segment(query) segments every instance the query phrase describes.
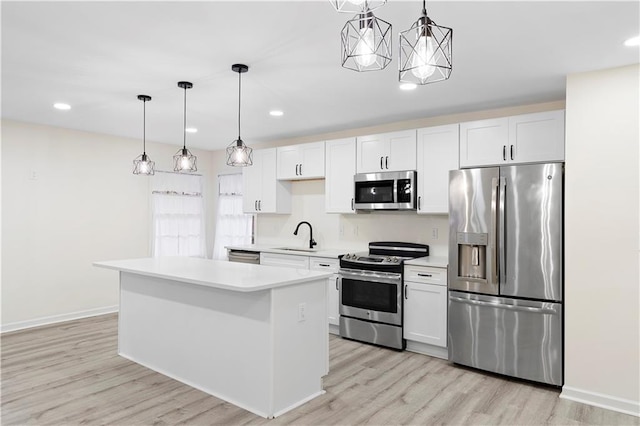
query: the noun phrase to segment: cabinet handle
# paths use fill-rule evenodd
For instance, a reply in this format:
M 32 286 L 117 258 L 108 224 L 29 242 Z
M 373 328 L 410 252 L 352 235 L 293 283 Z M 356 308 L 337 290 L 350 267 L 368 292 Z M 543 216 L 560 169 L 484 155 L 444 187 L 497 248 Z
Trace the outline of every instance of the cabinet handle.
M 328 267 L 332 266 L 329 264 L 319 264 L 319 266 Z
M 383 158 L 381 155 L 380 160 L 380 168 L 382 171 L 383 167 Z
M 421 196 L 419 196 L 418 199 L 418 210 L 422 209 L 421 208 Z
M 424 274 L 418 273 L 417 275 L 421 277 L 431 277 L 434 275 L 430 274 Z
M 258 210 L 258 206 L 257 205 L 258 201 L 256 200 L 255 199 L 254 206 L 254 210 L 256 211 Z
M 506 145 L 503 145 L 503 160 L 506 161 Z
M 340 291 L 339 290 L 338 284 L 339 282 L 339 277 L 336 277 L 336 290 Z
M 355 210 L 354 207 L 354 198 L 352 198 L 351 201 L 351 209 L 352 211 Z
M 296 176 L 300 175 L 299 174 L 298 169 L 298 166 L 300 165 L 296 164 Z
M 510 156 L 511 160 L 514 160 L 513 151 L 513 145 L 510 145 Z
M 386 156 L 385 159 L 385 168 L 388 169 L 388 156 Z
M 302 176 L 302 164 L 300 164 L 299 167 L 300 172 L 300 176 Z
M 408 299 L 407 289 L 407 285 L 405 284 L 404 288 L 405 298 L 406 299 Z
M 258 200 L 258 210 L 261 211 L 261 200 Z

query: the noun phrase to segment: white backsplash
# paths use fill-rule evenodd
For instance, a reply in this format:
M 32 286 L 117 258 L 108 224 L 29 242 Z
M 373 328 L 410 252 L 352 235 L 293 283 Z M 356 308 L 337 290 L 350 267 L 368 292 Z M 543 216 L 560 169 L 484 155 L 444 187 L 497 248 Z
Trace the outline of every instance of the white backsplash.
M 430 255 L 447 256 L 448 238 L 448 215 L 419 215 L 414 212 L 380 212 L 353 214 L 325 214 L 324 179 L 292 182 L 292 213 L 288 215 L 263 214 L 257 216 L 257 233 L 256 244 L 282 244 L 305 247 L 309 240 L 309 228 L 305 225 L 301 226 L 297 236 L 292 235 L 299 221 L 308 221 L 313 227 L 313 236 L 319 249 L 343 249 L 365 251 L 370 241 L 401 241 L 428 244 L 430 248 Z M 434 239 L 434 229 L 437 235 Z

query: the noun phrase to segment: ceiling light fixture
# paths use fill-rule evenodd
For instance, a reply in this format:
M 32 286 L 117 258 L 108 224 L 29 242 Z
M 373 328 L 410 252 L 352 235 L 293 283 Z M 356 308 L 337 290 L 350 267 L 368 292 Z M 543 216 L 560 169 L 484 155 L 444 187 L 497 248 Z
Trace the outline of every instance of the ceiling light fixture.
M 238 139 L 232 142 L 226 149 L 227 157 L 226 165 L 240 167 L 250 166 L 253 164 L 252 159 L 252 148 L 248 147 L 242 140 L 240 135 L 241 101 L 241 74 L 248 72 L 248 66 L 243 64 L 235 64 L 231 67 L 233 71 L 238 73 L 238 119 Z
M 330 0 L 331 3 L 336 10 L 337 11 L 343 13 L 359 13 L 367 10 L 368 9 L 372 11 L 382 6 L 386 3 L 386 0 Z
M 188 133 L 197 133 L 198 131 L 198 129 L 197 128 L 189 127 L 184 130 Z
M 439 26 L 427 16 L 425 0 L 423 0 L 423 6 L 421 15 L 411 28 L 399 34 L 400 41 L 399 48 L 400 52 L 399 63 L 399 82 L 423 85 L 448 79 L 452 70 L 452 28 Z
M 283 111 L 279 110 L 273 110 L 269 112 L 270 115 L 276 117 L 280 117 L 284 115 Z
M 391 33 L 392 27 L 390 23 L 375 17 L 369 8 L 368 8 L 346 23 L 341 32 L 342 62 L 342 67 L 361 72 L 366 71 L 372 71 L 384 69 L 390 62 L 392 57 L 391 38 Z M 369 4 L 365 1 L 365 5 Z
M 187 89 L 191 89 L 193 86 L 192 82 L 181 81 L 177 83 L 178 87 L 184 89 L 184 117 L 183 132 L 184 136 L 183 141 L 183 148 L 177 151 L 177 153 L 173 156 L 174 164 L 174 171 L 179 172 L 185 171 L 188 172 L 193 172 L 197 171 L 197 157 L 191 154 L 191 153 L 186 147 L 186 135 L 187 131 L 186 122 L 186 95 Z
M 634 37 L 627 39 L 624 43 L 625 46 L 630 47 L 639 46 L 640 44 L 640 36 L 635 36 L 637 37 Z
M 55 109 L 62 110 L 70 110 L 71 108 L 72 107 L 68 104 L 62 103 L 54 103 L 53 106 Z
M 152 99 L 149 95 L 138 95 L 137 98 L 143 102 L 143 153 L 139 156 L 134 159 L 133 162 L 134 165 L 133 174 L 151 175 L 155 175 L 155 162 L 148 157 L 146 153 L 146 102 Z

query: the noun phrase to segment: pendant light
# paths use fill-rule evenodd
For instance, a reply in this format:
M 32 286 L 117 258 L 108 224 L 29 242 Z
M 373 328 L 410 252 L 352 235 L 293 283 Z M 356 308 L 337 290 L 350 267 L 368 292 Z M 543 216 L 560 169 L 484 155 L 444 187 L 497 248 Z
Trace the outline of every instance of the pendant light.
M 243 64 L 235 64 L 231 67 L 233 71 L 238 73 L 239 82 L 238 87 L 238 139 L 232 142 L 226 149 L 227 157 L 226 165 L 240 167 L 250 166 L 253 164 L 252 159 L 252 153 L 253 149 L 247 146 L 242 140 L 240 134 L 240 121 L 241 113 L 240 115 L 241 97 L 241 74 L 248 72 L 248 66 Z
M 452 28 L 439 26 L 427 16 L 425 0 L 424 0 L 421 15 L 411 28 L 399 34 L 400 42 L 399 48 L 400 52 L 399 63 L 399 81 L 403 83 L 412 83 L 422 85 L 449 79 L 452 69 Z
M 390 63 L 392 56 L 391 45 L 391 32 L 392 28 L 391 24 L 374 16 L 370 9 L 367 8 L 346 23 L 341 32 L 342 66 L 359 72 L 380 70 L 385 68 Z
M 330 2 L 335 9 L 339 12 L 344 13 L 360 13 L 366 11 L 367 9 L 372 11 L 384 5 L 387 0 L 330 0 Z
M 197 157 L 191 154 L 191 153 L 186 147 L 186 93 L 187 89 L 191 89 L 193 86 L 192 82 L 181 81 L 177 83 L 178 87 L 184 89 L 184 113 L 183 132 L 184 136 L 183 141 L 183 148 L 179 150 L 173 157 L 174 163 L 174 171 L 179 172 L 185 171 L 188 172 L 193 172 L 197 171 Z
M 133 173 L 137 175 L 139 174 L 146 175 L 155 175 L 155 162 L 150 160 L 146 153 L 146 102 L 152 99 L 149 95 L 138 95 L 137 98 L 143 102 L 143 153 L 135 159 L 133 161 L 134 166 Z

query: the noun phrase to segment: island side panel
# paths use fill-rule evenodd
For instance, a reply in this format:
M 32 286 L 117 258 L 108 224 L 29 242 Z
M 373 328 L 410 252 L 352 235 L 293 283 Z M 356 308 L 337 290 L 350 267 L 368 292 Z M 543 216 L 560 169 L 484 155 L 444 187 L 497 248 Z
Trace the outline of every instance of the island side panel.
M 272 365 L 270 337 L 271 290 L 252 292 L 237 292 L 122 272 L 120 292 L 119 352 L 122 356 L 264 417 L 271 417 L 271 394 L 272 390 L 270 369 Z
M 322 378 L 327 373 L 329 340 L 327 318 L 327 294 L 326 277 L 310 282 L 272 290 L 274 347 L 274 397 L 273 406 L 274 416 L 280 415 L 323 393 Z M 301 304 L 305 314 L 300 314 Z

